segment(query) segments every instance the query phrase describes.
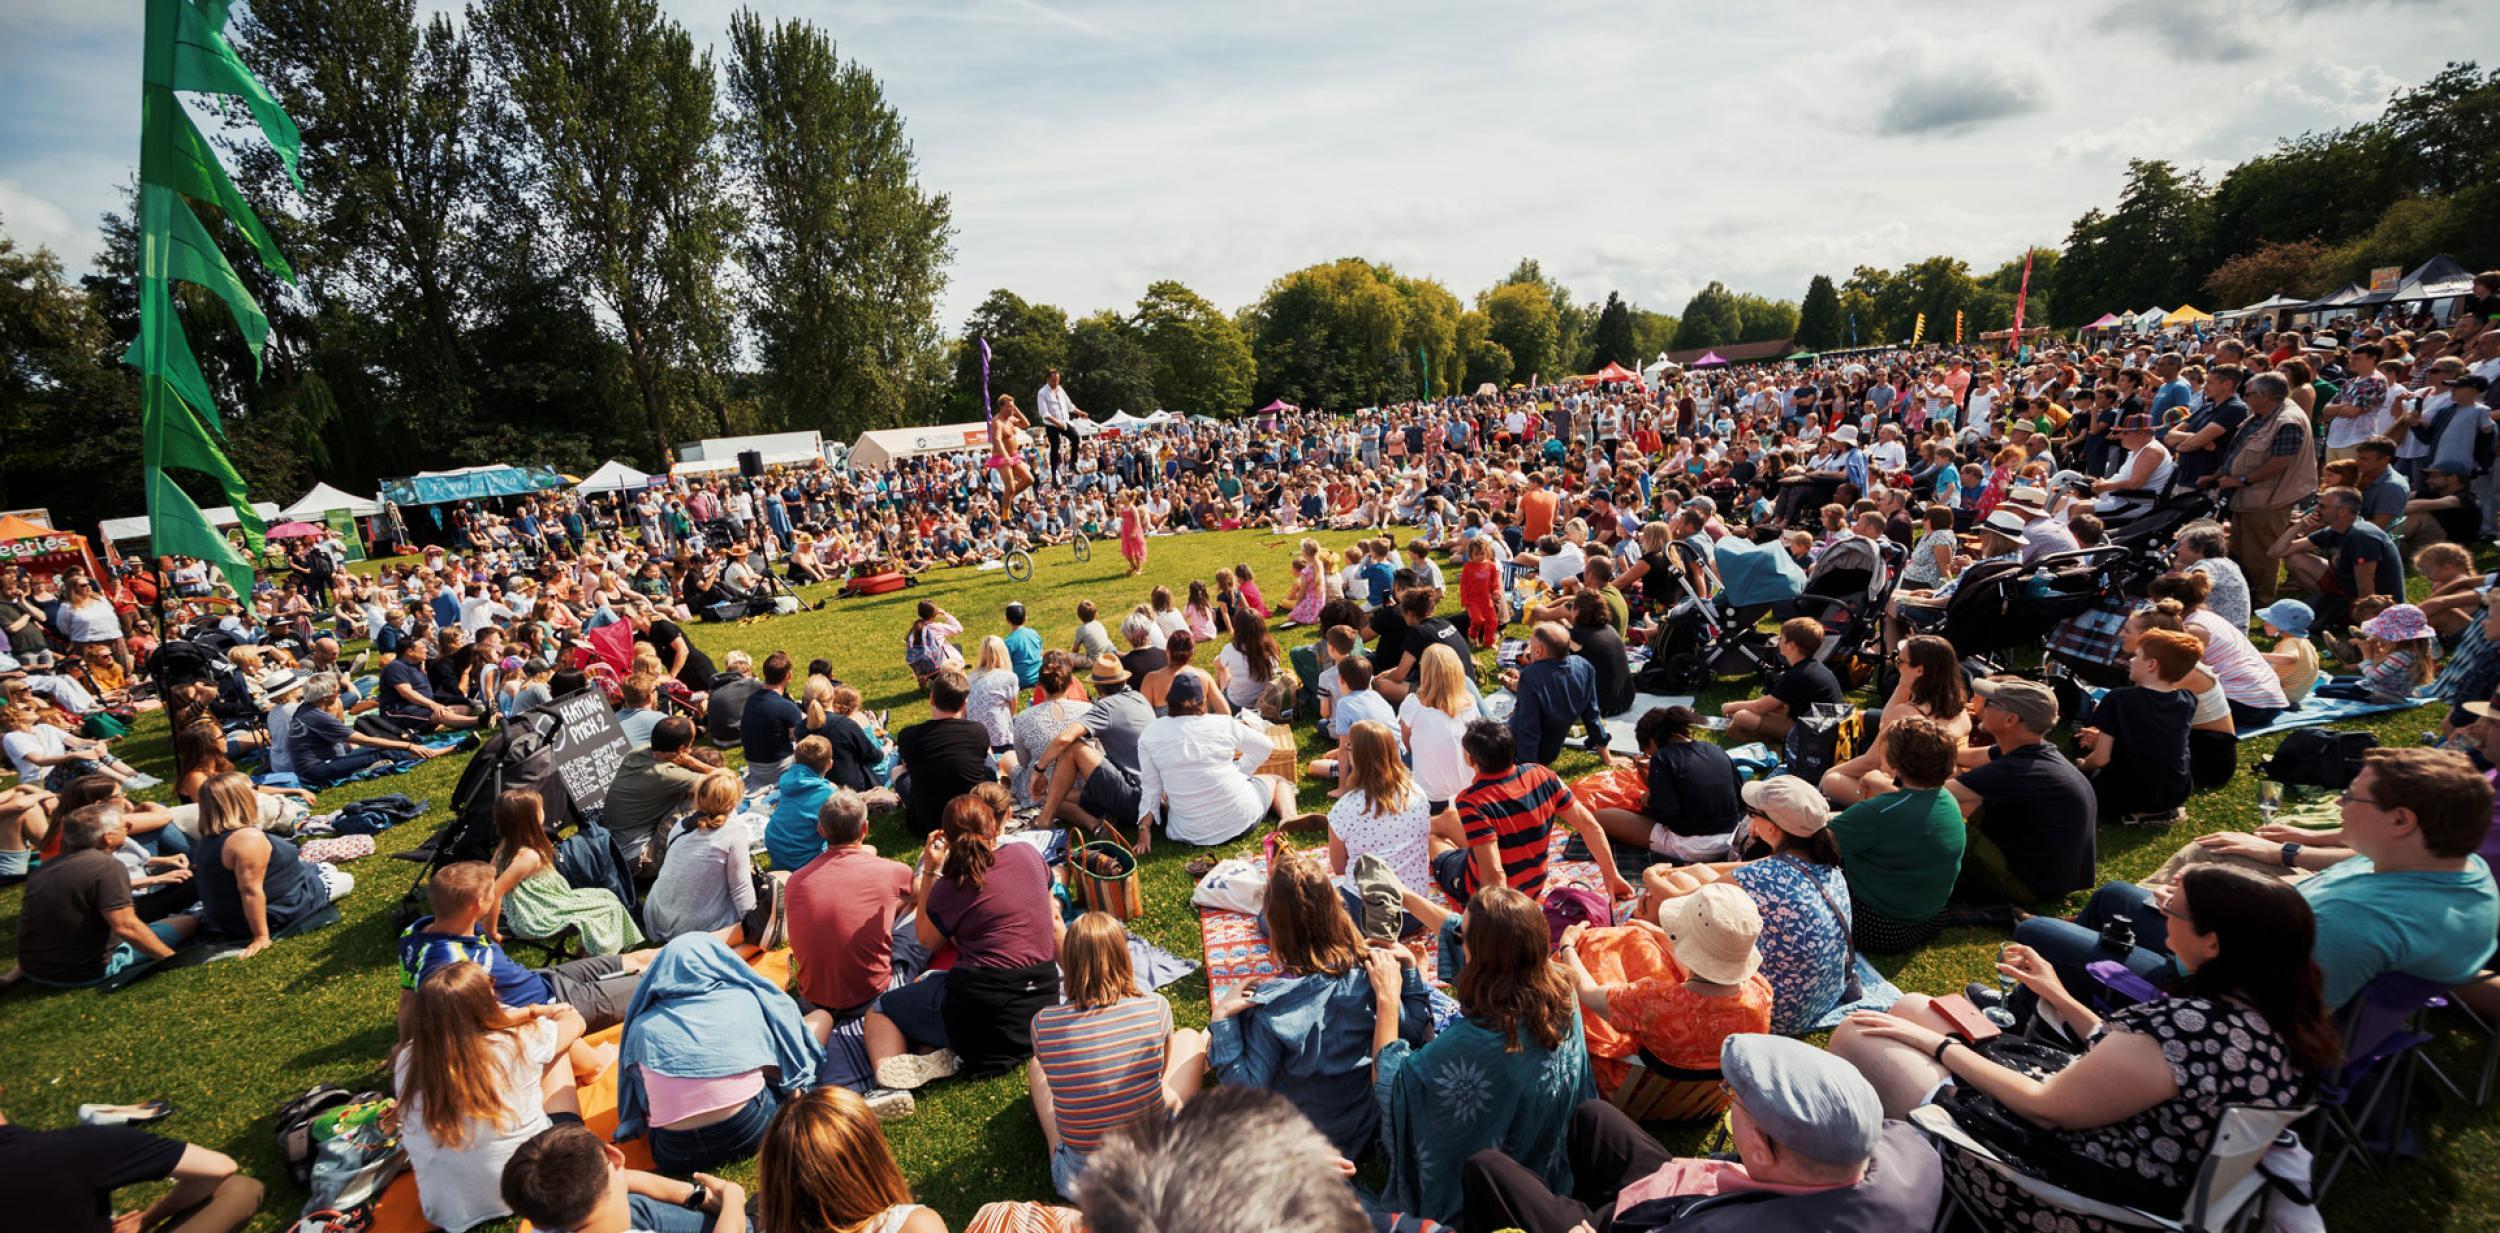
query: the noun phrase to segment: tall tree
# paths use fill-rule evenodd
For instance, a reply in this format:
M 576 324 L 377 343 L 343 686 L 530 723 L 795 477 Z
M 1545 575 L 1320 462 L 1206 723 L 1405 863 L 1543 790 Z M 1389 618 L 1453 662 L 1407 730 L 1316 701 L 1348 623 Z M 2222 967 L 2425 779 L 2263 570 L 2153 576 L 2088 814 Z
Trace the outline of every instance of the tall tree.
M 1393 268 L 1356 258 L 1347 258 L 1290 272 L 1273 281 L 1257 303 L 1244 310 L 1241 323 L 1257 363 L 1253 402 L 1278 396 L 1298 405 L 1344 410 L 1398 398 L 1414 388 L 1412 353 L 1401 354 L 1408 310 Z
M 1149 285 L 1132 318 L 1136 340 L 1151 360 L 1150 387 L 1165 408 L 1196 414 L 1231 415 L 1248 408 L 1256 367 L 1247 341 L 1233 321 L 1205 299 L 1176 280 L 1160 280 Z
M 1729 345 L 1739 340 L 1743 325 L 1740 307 L 1736 295 L 1715 279 L 1693 295 L 1680 315 L 1674 346 L 1678 350 Z
M 139 508 L 142 497 L 136 461 L 141 454 L 139 385 L 133 374 L 118 363 L 120 345 L 90 295 L 66 282 L 57 257 L 47 249 L 24 250 L 0 230 L 0 437 L 11 444 L 0 452 L 0 505 L 49 507 L 58 526 L 75 529 Z
M 1635 338 L 1632 317 L 1632 308 L 1611 290 L 1592 330 L 1591 370 L 1618 363 L 1637 370 L 1644 361 Z
M 2259 302 L 2279 293 L 2305 299 L 2329 290 L 2321 276 L 2328 250 L 2324 244 L 2311 240 L 2266 244 L 2223 263 L 2206 276 L 2204 292 L 2217 310 Z
M 1561 320 L 1547 291 L 1533 283 L 1507 282 L 1480 294 L 1477 307 L 1488 318 L 1491 339 L 1505 348 L 1513 358 L 1513 375 L 1525 379 L 1554 379 L 1562 377 Z
M 1798 329 L 1799 310 L 1795 302 L 1777 301 L 1751 293 L 1739 293 L 1736 298 L 1740 319 L 1738 342 L 1750 342 L 1793 339 Z
M 953 233 L 949 198 L 921 190 L 902 118 L 867 68 L 840 59 L 830 36 L 804 20 L 768 23 L 750 10 L 740 10 L 730 22 L 728 145 L 750 213 L 739 241 L 749 325 L 758 343 L 763 390 L 780 424 L 846 438 L 863 429 L 902 424 L 911 410 L 922 408 L 945 356 L 935 310 Z
M 1470 309 L 1462 313 L 1457 323 L 1455 347 L 1463 358 L 1459 392 L 1471 393 L 1487 382 L 1500 387 L 1512 374 L 1513 359 L 1507 350 L 1490 338 L 1490 320 L 1482 312 Z
M 524 192 L 541 216 L 565 268 L 580 272 L 598 303 L 615 321 L 649 433 L 649 459 L 664 457 L 684 412 L 708 404 L 715 420 L 728 419 L 718 378 L 733 336 L 718 275 L 737 221 L 726 199 L 713 66 L 682 27 L 662 15 L 655 0 L 483 0 L 469 10 L 469 24 L 502 89 L 498 137 L 523 153 L 527 167 Z
M 1829 276 L 1818 274 L 1812 277 L 1800 307 L 1795 340 L 1800 347 L 1817 350 L 1840 346 L 1846 334 L 1838 291 Z
M 988 388 L 993 405 L 998 395 L 1011 394 L 1030 417 L 1035 413 L 1033 399 L 1051 369 L 1061 370 L 1064 386 L 1071 370 L 1070 325 L 1065 310 L 1046 304 L 1031 304 L 1006 289 L 996 289 L 973 311 L 956 346 L 950 406 L 956 415 L 974 419 L 985 419 L 990 409 L 982 405 L 981 341 L 986 339 L 991 349 Z
M 1673 347 L 1679 322 L 1676 317 L 1634 306 L 1631 313 L 1635 343 L 1634 352 L 1645 364 Z
M 1106 309 L 1077 321 L 1069 332 L 1063 384 L 1076 404 L 1098 419 L 1122 410 L 1141 416 L 1162 408 L 1155 383 L 1157 361 L 1136 326 L 1113 310 Z

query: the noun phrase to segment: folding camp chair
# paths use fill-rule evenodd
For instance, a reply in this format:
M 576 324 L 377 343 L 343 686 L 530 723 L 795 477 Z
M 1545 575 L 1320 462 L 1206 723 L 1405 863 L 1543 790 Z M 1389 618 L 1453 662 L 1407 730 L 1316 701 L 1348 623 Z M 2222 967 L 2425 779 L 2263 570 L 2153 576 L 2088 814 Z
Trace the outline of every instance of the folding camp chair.
M 2374 1174 L 2397 1157 L 2410 1106 L 2413 1081 L 2422 1061 L 2420 1047 L 2433 1038 L 2420 1025 L 2427 1012 L 2448 1005 L 2446 985 L 2397 972 L 2386 972 L 2367 983 L 2341 1017 L 2345 1059 L 2322 1080 L 2314 1150 L 2323 1163 L 2317 1174 L 2317 1193 L 2323 1197 L 2346 1163 L 2357 1158 Z M 2384 1142 L 2371 1142 L 2372 1131 L 2382 1132 Z
M 1985 1214 L 1954 1185 L 1953 1157 L 1958 1155 L 1995 1174 L 2003 1185 L 2058 1210 L 2118 1227 L 2162 1230 L 2171 1233 L 2221 1233 L 2253 1227 L 2263 1211 L 2270 1181 L 2258 1168 L 2270 1150 L 2296 1142 L 2287 1134 L 2292 1124 L 2308 1114 L 2309 1108 L 2275 1109 L 2226 1105 L 2208 1153 L 2199 1169 L 2183 1210 L 2174 1216 L 2092 1199 L 2021 1171 L 1964 1131 L 1942 1106 L 1928 1105 L 1911 1111 L 1909 1121 L 1929 1137 L 1947 1158 L 1947 1187 L 1935 1230 L 1949 1229 L 1957 1212 L 1980 1229 L 1992 1228 Z

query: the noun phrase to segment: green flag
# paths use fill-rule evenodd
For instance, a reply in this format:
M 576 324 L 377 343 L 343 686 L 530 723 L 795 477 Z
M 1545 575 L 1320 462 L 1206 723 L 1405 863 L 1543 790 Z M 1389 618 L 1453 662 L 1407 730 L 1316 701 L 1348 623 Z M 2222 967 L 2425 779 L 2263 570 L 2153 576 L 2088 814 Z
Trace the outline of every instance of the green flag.
M 239 596 L 250 597 L 253 573 L 249 564 L 229 543 L 199 508 L 161 469 L 149 473 L 149 503 L 152 550 L 157 556 L 172 555 L 190 557 L 217 564 Z M 238 514 L 248 511 L 248 507 L 238 507 Z
M 166 381 L 146 375 L 146 410 L 143 444 L 147 465 L 153 468 L 179 467 L 214 477 L 230 503 L 240 512 L 249 508 L 244 481 L 201 421 L 205 418 L 186 405 Z
M 264 265 L 273 273 L 292 282 L 295 274 L 251 206 L 244 200 L 194 124 L 170 90 L 152 85 L 143 92 L 143 142 L 140 172 L 142 183 L 164 186 L 190 198 L 215 204 L 252 244 Z
M 174 30 L 169 57 L 150 56 L 147 84 L 175 90 L 223 94 L 240 98 L 251 112 L 299 191 L 303 188 L 298 169 L 301 146 L 300 132 L 277 101 L 249 70 L 220 32 L 230 3 L 211 1 L 206 12 L 193 0 L 149 0 L 151 30 L 157 29 L 158 7 L 164 5 Z
M 168 187 L 142 183 L 143 215 L 153 221 L 160 213 L 151 207 L 162 205 L 165 231 L 144 233 L 144 243 L 162 244 L 165 276 L 199 285 L 226 302 L 258 365 L 271 327 L 253 296 L 186 203 Z M 152 266 L 143 263 L 143 272 Z
M 214 438 L 224 441 L 222 423 L 215 410 L 215 404 L 182 329 L 177 312 L 153 313 L 142 311 L 142 330 L 122 356 L 123 362 L 168 384 L 195 413 Z M 161 360 L 148 354 L 151 344 L 162 351 Z
M 1431 374 L 1432 368 L 1428 348 L 1419 343 L 1418 354 L 1420 367 L 1421 397 L 1427 400 L 1432 396 Z

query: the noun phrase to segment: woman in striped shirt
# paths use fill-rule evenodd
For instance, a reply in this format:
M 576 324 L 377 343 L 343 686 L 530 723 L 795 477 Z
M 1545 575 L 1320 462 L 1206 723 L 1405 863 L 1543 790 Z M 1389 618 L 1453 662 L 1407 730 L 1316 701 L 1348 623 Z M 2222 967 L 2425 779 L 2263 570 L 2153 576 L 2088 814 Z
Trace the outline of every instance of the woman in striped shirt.
M 1162 996 L 1138 989 L 1121 923 L 1106 912 L 1087 912 L 1066 930 L 1059 953 L 1065 1002 L 1036 1013 L 1032 1025 L 1031 1094 L 1051 1155 L 1051 1174 L 1060 1195 L 1069 1196 L 1089 1157 L 1110 1133 L 1146 1117 L 1168 1116 L 1199 1090 L 1204 1072 L 1209 1036 L 1199 1029 L 1173 1029 L 1171 1006 Z

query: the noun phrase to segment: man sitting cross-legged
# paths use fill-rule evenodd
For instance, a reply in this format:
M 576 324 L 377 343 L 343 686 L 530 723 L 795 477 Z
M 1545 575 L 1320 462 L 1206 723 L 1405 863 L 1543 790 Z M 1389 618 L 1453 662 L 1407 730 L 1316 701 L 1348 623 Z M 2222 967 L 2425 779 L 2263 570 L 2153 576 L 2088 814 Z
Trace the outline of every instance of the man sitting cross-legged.
M 447 963 L 476 962 L 488 968 L 500 1003 L 512 1009 L 551 1004 L 569 1005 L 581 1015 L 587 1031 L 595 1032 L 622 1022 L 640 974 L 659 952 L 649 949 L 618 955 L 588 956 L 532 971 L 513 960 L 485 930 L 493 903 L 495 870 L 486 862 L 458 862 L 435 871 L 426 887 L 430 915 L 418 918 L 397 939 L 402 982 L 397 1015 L 400 1042 L 408 1040 L 415 989 L 428 973 Z M 610 1053 L 576 1041 L 571 1056 L 577 1073 L 595 1074 L 606 1065 Z
M 1132 676 L 1119 657 L 1106 654 L 1096 657 L 1089 679 L 1097 698 L 1078 719 L 1066 725 L 1036 758 L 1035 773 L 1047 776 L 1042 813 L 1043 820 L 1070 822 L 1099 835 L 1107 820 L 1133 819 L 1139 813 L 1139 741 L 1154 718 L 1154 708 L 1133 687 Z

